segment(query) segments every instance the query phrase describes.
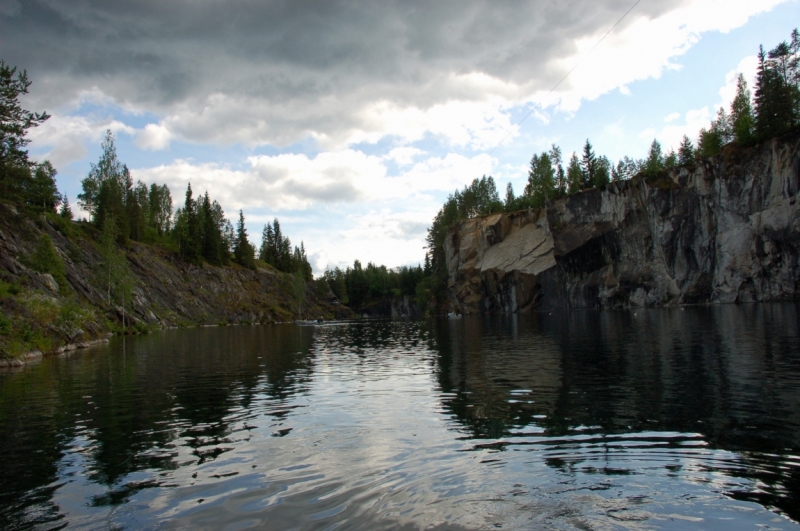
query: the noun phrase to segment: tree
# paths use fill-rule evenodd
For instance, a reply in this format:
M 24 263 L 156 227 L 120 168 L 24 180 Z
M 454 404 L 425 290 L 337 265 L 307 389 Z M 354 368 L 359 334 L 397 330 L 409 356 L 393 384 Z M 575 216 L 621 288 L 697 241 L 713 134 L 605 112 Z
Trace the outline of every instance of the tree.
M 104 182 L 112 182 L 120 191 L 125 188 L 122 163 L 118 160 L 113 133 L 108 129 L 101 144 L 102 154 L 97 164 L 91 163 L 89 175 L 81 183 L 83 191 L 78 196 L 80 206 L 91 215 L 96 224 L 101 227 L 103 220 L 97 217 L 100 200 L 101 188 Z
M 523 196 L 528 199 L 528 206 L 536 208 L 540 208 L 546 204 L 547 200 L 554 196 L 555 188 L 555 171 L 551 160 L 549 154 L 545 152 L 540 155 L 534 154 L 530 163 L 529 176 L 528 181 L 524 190 Z
M 61 195 L 58 191 L 55 179 L 57 172 L 50 162 L 46 160 L 40 164 L 36 165 L 34 172 L 25 192 L 25 202 L 38 210 L 39 208 L 43 212 L 53 212 L 61 202 Z
M 216 202 L 212 203 L 207 191 L 200 202 L 198 215 L 201 228 L 202 237 L 201 252 L 203 258 L 212 265 L 219 265 L 223 264 L 225 260 L 224 256 L 225 252 L 222 231 L 224 227 L 221 223 L 225 219 L 221 214 L 221 206 L 218 213 L 215 208 Z
M 504 212 L 511 212 L 517 209 L 517 201 L 513 189 L 511 182 L 507 183 L 506 192 L 504 203 Z
M 55 248 L 49 235 L 43 233 L 40 237 L 36 248 L 30 260 L 30 266 L 35 270 L 42 273 L 51 274 L 58 285 L 61 293 L 65 294 L 67 289 L 66 270 L 64 263 Z
M 583 149 L 583 155 L 581 161 L 581 169 L 583 173 L 583 183 L 582 188 L 590 186 L 594 181 L 596 169 L 596 156 L 592 149 L 592 146 L 587 138 L 586 142 Z
M 753 112 L 751 102 L 751 95 L 743 74 L 739 74 L 736 93 L 731 105 L 730 121 L 731 121 L 733 136 L 737 143 L 744 145 L 750 143 L 753 139 L 753 131 L 754 123 Z
M 595 171 L 592 185 L 593 184 L 596 188 L 604 188 L 610 181 L 610 177 L 611 161 L 605 156 L 601 156 L 597 161 L 595 165 Z
M 20 104 L 19 97 L 28 93 L 28 89 L 31 84 L 24 69 L 18 73 L 16 67 L 9 67 L 4 61 L 0 59 L 0 193 L 3 197 L 19 199 L 22 186 L 26 177 L 31 175 L 25 169 L 30 170 L 31 165 L 25 147 L 30 141 L 26 136 L 28 130 L 40 125 L 50 117 L 46 112 L 37 113 L 23 109 Z
M 177 235 L 179 251 L 183 259 L 191 263 L 199 263 L 201 258 L 202 240 L 202 234 L 197 211 L 197 206 L 196 202 L 193 198 L 193 194 L 190 182 L 187 187 L 183 209 L 178 212 L 175 228 Z
M 647 159 L 645 161 L 643 170 L 648 174 L 653 175 L 664 169 L 664 160 L 661 145 L 655 138 L 651 144 Z
M 705 158 L 717 155 L 721 151 L 722 143 L 719 133 L 713 129 L 707 131 L 704 127 L 699 133 L 698 144 L 696 152 L 696 157 Z
M 66 195 L 64 195 L 59 212 L 59 215 L 63 218 L 69 220 L 73 220 L 73 213 L 70 206 L 68 198 Z
M 150 209 L 149 222 L 149 226 L 153 227 L 159 236 L 166 234 L 171 230 L 172 212 L 172 200 L 169 188 L 165 185 L 158 185 L 154 183 L 150 185 L 148 204 Z
M 113 218 L 109 217 L 104 220 L 101 232 L 99 246 L 101 259 L 99 275 L 99 280 L 107 286 L 107 303 L 112 307 L 115 300 L 120 302 L 122 313 L 123 328 L 125 324 L 125 304 L 130 302 L 133 285 L 133 281 L 125 254 L 117 245 L 118 236 L 117 231 L 118 225 Z
M 248 239 L 243 212 L 240 208 L 239 219 L 237 226 L 236 235 L 233 254 L 235 262 L 244 267 L 255 269 L 254 250 Z
M 583 188 L 584 180 L 584 174 L 576 154 L 573 152 L 567 167 L 567 172 L 568 193 L 573 194 L 579 191 Z
M 695 152 L 694 147 L 691 141 L 686 134 L 684 135 L 678 150 L 678 164 L 681 165 L 693 164 L 695 159 Z
M 562 156 L 562 152 L 560 148 L 554 144 L 552 144 L 548 154 L 551 160 L 555 173 L 555 193 L 558 198 L 566 193 L 567 185 L 567 181 L 562 163 L 563 163 Z

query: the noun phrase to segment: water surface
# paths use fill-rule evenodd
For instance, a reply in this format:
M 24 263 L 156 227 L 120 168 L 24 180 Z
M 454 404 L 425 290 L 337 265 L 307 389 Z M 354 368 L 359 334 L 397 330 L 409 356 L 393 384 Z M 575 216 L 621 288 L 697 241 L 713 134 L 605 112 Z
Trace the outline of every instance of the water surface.
M 308 327 L 285 325 L 174 330 L 133 338 L 115 338 L 108 347 L 50 360 L 17 373 L 0 375 L 0 521 L 5 529 L 570 529 L 800 529 L 800 309 L 796 303 L 608 312 L 573 312 L 421 322 L 375 321 Z

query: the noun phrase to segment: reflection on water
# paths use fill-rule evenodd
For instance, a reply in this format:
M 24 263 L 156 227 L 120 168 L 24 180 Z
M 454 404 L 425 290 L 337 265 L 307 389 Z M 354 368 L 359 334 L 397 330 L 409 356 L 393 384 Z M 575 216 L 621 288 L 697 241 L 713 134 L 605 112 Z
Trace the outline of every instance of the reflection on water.
M 6 529 L 345 529 L 750 529 L 757 525 L 796 530 L 800 514 L 800 309 L 796 303 L 614 312 L 575 312 L 423 322 L 379 321 L 304 327 L 290 325 L 168 331 L 148 336 L 114 340 L 110 346 L 65 359 L 49 359 L 20 373 L 0 375 L 0 517 Z

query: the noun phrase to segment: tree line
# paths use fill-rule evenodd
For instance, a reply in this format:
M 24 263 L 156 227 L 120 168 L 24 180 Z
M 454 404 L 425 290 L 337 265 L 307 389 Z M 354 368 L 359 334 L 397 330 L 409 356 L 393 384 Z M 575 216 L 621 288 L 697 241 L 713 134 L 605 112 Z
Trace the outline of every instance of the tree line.
M 574 152 L 564 165 L 561 148 L 553 144 L 549 150 L 533 155 L 529 166 L 527 183 L 518 197 L 508 182 L 504 199 L 500 197 L 493 176 L 484 176 L 449 195 L 428 229 L 426 263 L 430 272 L 419 284 L 418 300 L 444 301 L 447 276 L 443 245 L 450 228 L 460 221 L 497 212 L 507 212 L 544 207 L 549 201 L 590 188 L 603 188 L 613 181 L 626 180 L 640 174 L 655 175 L 671 168 L 694 165 L 699 160 L 719 154 L 724 146 L 731 143 L 745 146 L 778 136 L 795 129 L 800 125 L 800 34 L 796 28 L 788 39 L 768 52 L 760 47 L 755 89 L 752 95 L 743 74 L 738 76 L 736 93 L 729 110 L 721 107 L 708 128 L 700 129 L 696 147 L 685 134 L 677 151 L 664 152 L 658 140 L 654 138 L 646 157 L 637 160 L 626 156 L 614 164 L 605 156 L 598 156 L 587 138 L 580 155 Z
M 430 272 L 430 267 L 427 263 L 425 270 L 421 265 L 413 266 L 404 266 L 390 269 L 383 265 L 376 265 L 370 262 L 364 268 L 359 260 L 355 260 L 352 267 L 348 266 L 343 270 L 338 267 L 326 271 L 322 277 L 339 301 L 355 309 L 360 309 L 372 303 L 391 298 L 397 298 L 405 296 L 416 296 L 417 287 Z

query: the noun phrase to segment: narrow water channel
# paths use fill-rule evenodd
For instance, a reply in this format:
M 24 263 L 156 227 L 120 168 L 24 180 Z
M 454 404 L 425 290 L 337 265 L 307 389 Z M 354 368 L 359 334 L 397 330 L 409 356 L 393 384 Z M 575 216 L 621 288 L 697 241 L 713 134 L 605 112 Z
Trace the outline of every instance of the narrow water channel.
M 225 529 L 568 529 L 800 529 L 800 305 L 765 304 L 698 308 L 540 314 L 427 321 L 370 321 L 309 326 L 283 325 L 176 330 L 113 340 L 109 346 L 51 359 L 18 372 L 0 374 L 0 520 L 2 529 Z

